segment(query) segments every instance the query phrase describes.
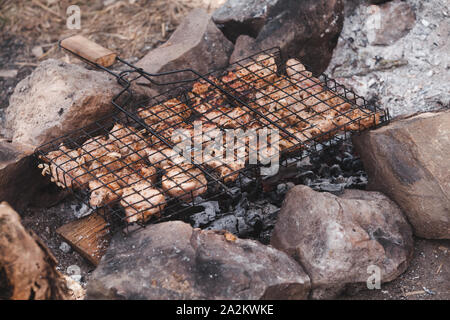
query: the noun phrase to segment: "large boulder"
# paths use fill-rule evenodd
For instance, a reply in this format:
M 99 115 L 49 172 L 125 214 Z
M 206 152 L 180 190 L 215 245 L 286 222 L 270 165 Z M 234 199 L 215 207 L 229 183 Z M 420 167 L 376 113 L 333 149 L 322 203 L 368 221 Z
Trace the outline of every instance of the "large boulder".
M 326 299 L 335 297 L 346 289 L 358 289 L 366 285 L 373 270 L 380 270 L 380 283 L 391 281 L 406 270 L 413 253 L 413 242 L 411 229 L 397 205 L 380 193 L 357 190 L 347 190 L 339 197 L 329 193 L 319 193 L 306 186 L 298 185 L 290 190 L 285 199 L 272 235 L 271 243 L 274 247 L 286 252 L 300 263 L 311 278 L 313 299 Z
M 212 21 L 210 15 L 202 9 L 194 9 L 187 15 L 166 43 L 146 54 L 136 65 L 150 73 L 160 73 L 186 69 L 192 69 L 202 74 L 207 73 L 215 69 L 227 67 L 229 58 L 233 50 L 233 45 L 221 32 Z M 165 83 L 196 78 L 195 74 L 188 72 L 183 72 L 159 77 L 152 77 L 152 80 L 161 83 Z M 148 94 L 154 93 L 142 86 L 134 86 L 139 93 Z M 151 88 L 157 91 L 167 89 L 167 86 L 162 86 L 152 85 Z
M 407 216 L 413 227 L 415 235 L 426 238 L 435 239 L 450 239 L 450 159 L 449 155 L 450 145 L 450 111 L 432 113 L 424 113 L 393 122 L 387 126 L 353 137 L 356 149 L 360 155 L 369 176 L 369 189 L 383 192 L 396 202 Z
M 113 239 L 107 252 L 90 278 L 87 290 L 87 299 L 264 299 L 304 299 L 308 296 L 310 285 L 309 278 L 295 261 L 282 252 L 254 241 L 239 239 L 228 233 L 216 231 L 202 231 L 180 221 L 174 221 L 149 226 L 131 234 L 125 238 L 119 234 Z
M 394 117 L 439 109 L 450 104 L 450 84 L 447 70 L 449 66 L 448 53 L 450 49 L 450 42 L 448 38 L 450 27 L 441 0 L 422 1 L 418 0 L 401 1 L 397 0 L 380 5 L 370 5 L 365 1 L 361 1 L 359 6 L 345 19 L 343 29 L 326 74 L 363 96 L 371 103 L 390 109 L 390 113 Z
M 113 108 L 111 101 L 116 94 L 120 92 L 116 79 L 104 72 L 98 71 L 91 71 L 77 65 L 68 64 L 58 60 L 50 59 L 43 62 L 34 70 L 32 74 L 19 83 L 10 99 L 10 105 L 7 109 L 5 116 L 6 136 L 16 142 L 36 147 L 73 130 L 89 124 L 111 112 Z
M 302 1 L 288 0 L 229 0 L 213 14 L 213 19 L 226 36 L 234 42 L 239 43 L 237 50 L 233 55 L 231 62 L 238 60 L 258 51 L 275 47 L 280 47 L 285 57 L 295 57 L 300 59 L 311 67 L 313 71 L 317 73 L 322 72 L 326 69 L 331 58 L 333 50 L 336 45 L 343 23 L 343 0 L 306 0 Z

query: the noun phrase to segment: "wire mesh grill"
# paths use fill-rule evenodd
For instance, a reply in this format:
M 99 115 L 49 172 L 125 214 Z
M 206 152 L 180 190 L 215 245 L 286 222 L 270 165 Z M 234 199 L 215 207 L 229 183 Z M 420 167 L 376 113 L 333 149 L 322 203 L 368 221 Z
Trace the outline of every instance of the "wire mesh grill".
M 233 64 L 226 70 L 219 70 L 183 84 L 160 95 L 137 102 L 131 102 L 132 93 L 128 86 L 112 101 L 119 111 L 92 124 L 53 141 L 38 149 L 42 170 L 59 186 L 72 189 L 76 195 L 93 209 L 99 210 L 111 225 L 122 226 L 137 223 L 142 225 L 186 212 L 200 202 L 213 199 L 222 200 L 233 194 L 233 190 L 245 188 L 249 181 L 256 181 L 260 176 L 260 168 L 275 158 L 303 157 L 318 147 L 325 147 L 332 138 L 347 138 L 349 132 L 357 132 L 383 124 L 390 119 L 387 111 L 368 106 L 365 100 L 323 74 L 315 78 L 298 60 L 291 59 L 282 65 L 278 49 L 270 49 Z M 270 130 L 270 134 L 263 141 L 260 134 Z M 143 78 L 140 73 L 133 81 Z

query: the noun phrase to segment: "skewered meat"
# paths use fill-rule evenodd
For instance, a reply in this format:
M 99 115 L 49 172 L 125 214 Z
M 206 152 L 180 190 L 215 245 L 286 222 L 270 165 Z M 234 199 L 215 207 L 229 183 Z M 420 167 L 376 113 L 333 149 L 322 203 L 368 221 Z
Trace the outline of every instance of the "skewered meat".
M 183 200 L 192 199 L 199 195 L 204 194 L 207 190 L 207 181 L 201 170 L 198 169 L 188 164 L 183 165 L 178 165 L 168 169 L 166 174 L 162 178 L 162 184 L 163 190 L 171 196 Z
M 160 215 L 166 205 L 166 201 L 165 197 L 161 191 L 154 187 L 148 182 L 143 181 L 122 190 L 122 199 L 120 202 L 121 206 L 124 208 L 127 222 L 130 223 L 140 221 L 145 222 L 153 216 Z

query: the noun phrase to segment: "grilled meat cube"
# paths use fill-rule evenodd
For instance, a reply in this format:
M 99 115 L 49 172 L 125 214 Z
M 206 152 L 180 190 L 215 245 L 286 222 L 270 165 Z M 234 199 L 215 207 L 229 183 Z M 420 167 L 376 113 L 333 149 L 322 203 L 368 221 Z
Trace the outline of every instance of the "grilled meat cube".
M 78 150 L 73 150 L 61 145 L 59 149 L 48 153 L 45 157 L 40 158 L 51 164 L 40 165 L 43 170 L 43 174 L 50 173 L 52 182 L 56 183 L 59 187 L 66 188 L 71 188 L 82 187 L 88 183 L 91 177 L 83 166 L 84 162 L 84 158 L 80 157 Z
M 243 108 L 237 107 L 233 108 L 221 107 L 216 109 L 214 108 L 202 114 L 201 120 L 205 121 L 209 121 L 214 123 L 221 127 L 226 128 L 237 128 L 242 127 L 251 122 L 253 119 L 249 112 L 244 110 Z
M 277 68 L 274 56 L 270 55 L 262 54 L 257 57 L 255 61 L 247 64 L 236 71 L 236 74 L 238 78 L 248 83 L 255 88 L 260 88 L 265 86 L 271 82 L 277 75 Z
M 115 144 L 101 136 L 97 136 L 89 139 L 78 149 L 80 156 L 84 158 L 85 162 L 88 163 L 95 159 L 99 159 L 106 154 L 113 152 L 119 152 L 119 148 Z
M 98 173 L 95 178 L 89 182 L 89 188 L 91 192 L 89 202 L 91 206 L 96 207 L 100 207 L 111 203 L 117 201 L 121 197 L 122 193 L 122 189 L 125 184 L 124 180 L 116 174 L 112 173 Z
M 124 208 L 126 216 L 126 221 L 129 223 L 140 221 L 141 222 L 145 222 L 153 216 L 159 216 L 166 205 L 166 200 L 164 195 L 159 189 L 155 188 L 149 182 L 142 181 L 122 190 L 122 199 L 120 202 L 121 206 Z
M 198 169 L 189 164 L 182 164 L 167 169 L 167 173 L 162 178 L 162 186 L 164 191 L 171 196 L 183 200 L 190 200 L 206 192 L 207 190 L 207 181 L 201 170 Z
M 165 169 L 185 163 L 188 163 L 188 159 L 187 159 L 171 148 L 165 147 L 166 148 L 154 149 L 148 149 L 148 158 L 150 163 L 154 166 L 161 169 Z
M 160 104 L 150 107 L 142 107 L 137 110 L 138 115 L 141 117 L 146 124 L 158 133 L 162 132 L 168 128 L 178 125 L 182 123 L 191 116 L 191 110 L 185 103 L 181 103 L 178 99 L 174 98 Z
M 248 154 L 245 149 L 245 143 L 239 143 L 235 146 L 236 150 L 231 158 L 229 154 L 227 158 L 226 150 L 227 146 L 225 143 L 221 146 L 216 146 L 214 142 L 211 141 L 205 144 L 205 148 L 203 156 L 203 164 L 204 164 L 214 170 L 218 174 L 220 179 L 222 179 L 226 182 L 235 181 L 238 177 L 240 172 L 235 172 L 242 169 L 245 167 L 245 163 L 248 156 Z M 244 156 L 240 156 L 238 152 L 244 150 Z

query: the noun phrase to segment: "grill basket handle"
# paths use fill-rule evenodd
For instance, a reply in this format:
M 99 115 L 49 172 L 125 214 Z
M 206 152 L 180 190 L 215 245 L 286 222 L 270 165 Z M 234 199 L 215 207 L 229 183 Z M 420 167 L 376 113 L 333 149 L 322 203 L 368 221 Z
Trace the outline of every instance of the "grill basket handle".
M 86 60 L 95 65 L 99 65 L 106 68 L 114 64 L 117 58 L 117 54 L 106 48 L 80 35 L 76 35 L 65 39 L 60 42 L 60 46 L 65 49 L 74 54 Z

